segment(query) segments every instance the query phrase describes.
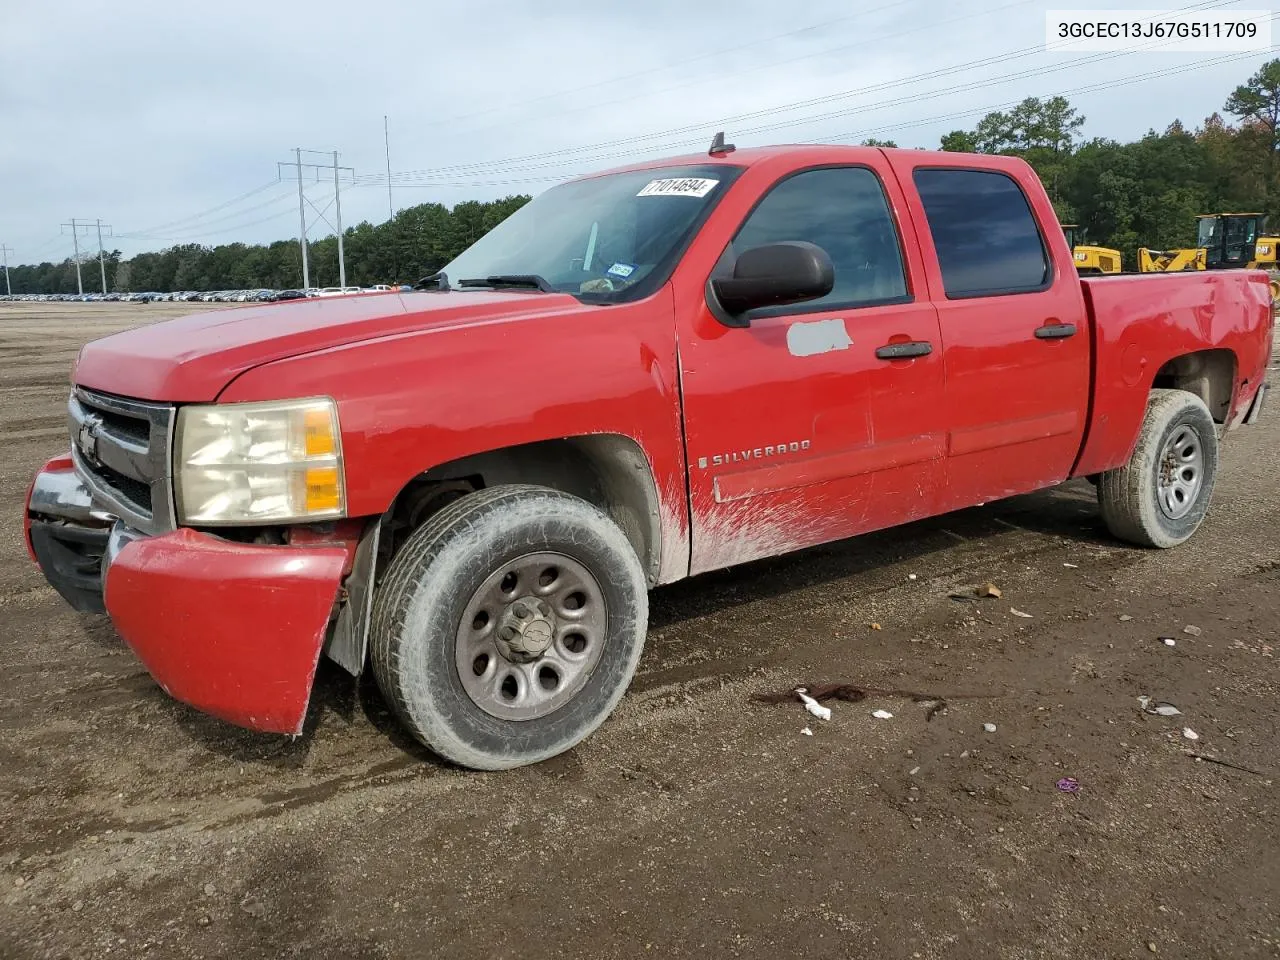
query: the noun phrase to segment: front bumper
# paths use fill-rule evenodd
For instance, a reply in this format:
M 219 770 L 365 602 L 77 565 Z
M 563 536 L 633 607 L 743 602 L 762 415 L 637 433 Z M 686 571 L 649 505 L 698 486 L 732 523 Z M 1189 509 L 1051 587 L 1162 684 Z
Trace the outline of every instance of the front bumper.
M 131 530 L 97 508 L 66 457 L 49 461 L 34 480 L 24 513 L 27 547 L 53 587 L 77 610 L 107 612 L 122 637 L 165 691 L 182 702 L 234 724 L 261 731 L 294 734 L 301 733 L 316 667 L 335 608 L 344 573 L 349 570 L 356 545 L 268 546 L 233 542 L 185 528 L 152 537 Z

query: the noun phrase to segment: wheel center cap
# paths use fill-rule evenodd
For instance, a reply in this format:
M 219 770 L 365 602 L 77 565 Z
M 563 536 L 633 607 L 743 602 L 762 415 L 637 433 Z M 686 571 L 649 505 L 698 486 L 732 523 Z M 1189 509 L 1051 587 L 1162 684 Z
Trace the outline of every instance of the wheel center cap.
M 542 656 L 554 640 L 556 624 L 555 614 L 545 601 L 530 597 L 525 597 L 512 602 L 502 613 L 496 632 L 496 639 L 499 652 L 508 660 L 518 663 L 528 663 Z

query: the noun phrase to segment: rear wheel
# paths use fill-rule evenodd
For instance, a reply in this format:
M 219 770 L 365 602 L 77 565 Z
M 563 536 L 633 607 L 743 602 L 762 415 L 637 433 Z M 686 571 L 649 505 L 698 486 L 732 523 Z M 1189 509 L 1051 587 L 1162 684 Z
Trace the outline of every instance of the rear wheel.
M 1138 545 L 1166 549 L 1188 540 L 1202 522 L 1208 510 L 1216 478 L 1218 459 L 1216 426 L 1204 402 L 1193 394 L 1178 390 L 1153 390 L 1136 446 L 1128 465 L 1102 474 L 1097 490 L 1104 520 L 1114 536 Z
M 371 659 L 379 687 L 401 721 L 420 742 L 449 761 L 476 769 L 503 769 L 537 762 L 568 750 L 594 731 L 615 707 L 632 678 L 643 644 L 647 623 L 647 589 L 641 565 L 629 541 L 610 518 L 582 499 L 537 486 L 502 486 L 465 496 L 440 510 L 411 535 L 393 561 L 374 601 Z

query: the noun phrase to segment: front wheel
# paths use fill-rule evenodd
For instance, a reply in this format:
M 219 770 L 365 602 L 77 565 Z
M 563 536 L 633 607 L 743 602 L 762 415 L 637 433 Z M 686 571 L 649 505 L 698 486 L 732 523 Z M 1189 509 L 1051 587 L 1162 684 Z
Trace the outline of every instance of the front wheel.
M 445 759 L 473 769 L 496 770 L 536 763 L 568 750 L 593 732 L 614 709 L 633 677 L 647 628 L 647 588 L 639 559 L 619 526 L 588 502 L 547 488 L 511 485 L 486 489 L 462 498 L 441 509 L 412 534 L 394 560 L 374 600 L 371 659 L 378 685 L 399 719 L 418 741 Z
M 1152 392 L 1136 446 L 1128 464 L 1103 474 L 1097 487 L 1103 518 L 1114 536 L 1141 546 L 1167 548 L 1186 542 L 1201 524 L 1208 510 L 1216 478 L 1218 455 L 1216 426 L 1204 402 L 1196 395 L 1180 390 L 1159 389 Z

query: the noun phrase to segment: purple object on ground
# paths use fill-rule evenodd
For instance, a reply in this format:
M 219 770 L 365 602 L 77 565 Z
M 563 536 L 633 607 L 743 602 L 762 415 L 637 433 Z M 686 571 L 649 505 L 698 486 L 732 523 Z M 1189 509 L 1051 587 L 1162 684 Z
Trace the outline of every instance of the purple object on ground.
M 1079 791 L 1079 782 L 1074 778 L 1069 777 L 1058 780 L 1056 785 L 1059 790 L 1064 792 L 1075 793 Z

